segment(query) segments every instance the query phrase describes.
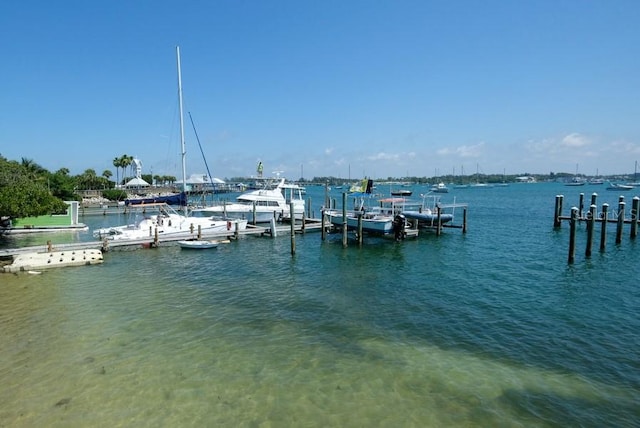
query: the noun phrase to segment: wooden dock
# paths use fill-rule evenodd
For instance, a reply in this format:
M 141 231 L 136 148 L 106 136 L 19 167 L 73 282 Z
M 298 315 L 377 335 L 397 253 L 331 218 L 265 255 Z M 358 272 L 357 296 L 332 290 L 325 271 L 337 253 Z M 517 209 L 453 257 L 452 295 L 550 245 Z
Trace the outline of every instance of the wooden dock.
M 241 236 L 270 236 L 274 237 L 281 234 L 290 234 L 292 229 L 291 224 L 272 224 L 268 226 L 261 226 L 247 225 L 246 229 L 241 231 L 209 232 L 201 232 L 199 236 L 197 232 L 164 236 L 160 235 L 131 240 L 111 240 L 107 239 L 94 241 L 59 244 L 52 244 L 50 241 L 37 246 L 7 249 L 0 250 L 0 258 L 11 258 L 21 254 L 38 253 L 49 253 L 55 251 L 71 251 L 94 250 L 110 251 L 116 249 L 143 247 L 147 248 L 160 246 L 164 244 L 174 244 L 178 241 L 188 239 L 237 239 Z M 295 233 L 303 233 L 317 231 L 322 227 L 320 221 L 316 219 L 305 219 L 305 222 L 296 222 L 293 228 Z

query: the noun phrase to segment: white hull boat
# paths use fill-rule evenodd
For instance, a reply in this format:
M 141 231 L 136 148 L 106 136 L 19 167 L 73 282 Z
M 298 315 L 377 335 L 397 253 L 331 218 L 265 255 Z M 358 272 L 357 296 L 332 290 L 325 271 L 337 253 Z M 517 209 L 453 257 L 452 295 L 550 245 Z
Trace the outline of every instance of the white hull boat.
M 244 219 L 249 222 L 262 223 L 270 222 L 274 218 L 279 221 L 291 219 L 290 204 L 293 203 L 294 214 L 293 218 L 300 221 L 303 217 L 305 208 L 305 202 L 302 196 L 303 187 L 293 184 L 286 184 L 284 178 L 274 187 L 248 191 L 237 197 L 235 203 L 217 205 L 193 210 L 192 215 L 197 216 L 222 216 L 235 219 Z
M 232 234 L 246 229 L 248 221 L 240 219 L 221 219 L 213 217 L 194 217 L 181 215 L 165 204 L 146 204 L 137 206 L 143 208 L 144 212 L 136 213 L 134 222 L 126 225 L 98 229 L 93 232 L 93 236 L 98 239 L 121 240 L 132 240 L 148 238 L 154 238 L 157 232 L 159 237 L 182 237 L 189 238 L 200 233 L 227 233 Z M 157 213 L 150 214 L 153 210 Z
M 179 246 L 184 249 L 210 249 L 217 248 L 221 241 L 209 240 L 183 240 L 178 242 Z

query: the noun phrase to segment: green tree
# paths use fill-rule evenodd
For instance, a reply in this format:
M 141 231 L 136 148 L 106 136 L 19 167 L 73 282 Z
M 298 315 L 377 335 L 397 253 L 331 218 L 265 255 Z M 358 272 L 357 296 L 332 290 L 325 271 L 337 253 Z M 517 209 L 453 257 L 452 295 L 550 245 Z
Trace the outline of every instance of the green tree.
M 23 164 L 13 161 L 9 161 L 0 156 L 0 220 L 7 221 L 13 218 L 18 218 L 48 214 L 66 210 L 66 204 L 60 199 L 53 196 L 41 179 L 49 172 L 32 161 L 23 159 Z

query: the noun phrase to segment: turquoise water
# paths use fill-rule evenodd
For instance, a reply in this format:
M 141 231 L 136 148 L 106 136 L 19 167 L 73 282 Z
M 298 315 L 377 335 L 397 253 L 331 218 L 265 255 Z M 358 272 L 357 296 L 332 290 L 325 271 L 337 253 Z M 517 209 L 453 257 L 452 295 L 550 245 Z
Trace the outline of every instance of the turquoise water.
M 38 275 L 0 275 L 0 427 L 61 426 L 265 426 L 551 427 L 555 426 L 634 427 L 640 419 L 640 247 L 625 234 L 621 244 L 614 245 L 615 227 L 610 225 L 606 251 L 598 252 L 599 233 L 591 259 L 584 258 L 585 226 L 579 226 L 575 264 L 567 265 L 569 227 L 552 228 L 555 194 L 565 194 L 565 214 L 581 192 L 600 191 L 599 201 L 616 206 L 618 195 L 593 186 L 570 188 L 555 184 L 522 184 L 501 188 L 452 190 L 442 202 L 469 202 L 467 234 L 448 228 L 440 238 L 430 233 L 401 243 L 369 237 L 361 249 L 353 242 L 344 250 L 339 233 L 322 242 L 319 232 L 296 236 L 296 254 L 291 256 L 289 235 L 272 238 L 245 237 L 211 251 L 185 251 L 176 246 L 106 253 L 104 265 L 54 270 Z M 0 241 L 3 246 L 90 239 L 89 233 L 19 238 Z M 317 217 L 324 195 L 323 188 L 307 189 Z M 83 218 L 94 228 L 118 221 L 111 217 Z

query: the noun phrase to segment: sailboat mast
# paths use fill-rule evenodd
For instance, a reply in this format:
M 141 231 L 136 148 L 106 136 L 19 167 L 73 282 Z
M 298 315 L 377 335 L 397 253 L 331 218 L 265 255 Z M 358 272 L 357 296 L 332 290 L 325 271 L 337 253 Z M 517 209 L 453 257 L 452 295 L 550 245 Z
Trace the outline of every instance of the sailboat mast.
M 184 131 L 183 103 L 182 92 L 181 70 L 180 51 L 179 46 L 176 47 L 177 61 L 178 91 L 179 101 L 180 129 L 181 146 L 182 164 L 182 174 L 183 178 L 182 183 L 182 190 L 186 196 L 186 153 Z M 187 212 L 186 203 L 184 209 L 186 216 Z

